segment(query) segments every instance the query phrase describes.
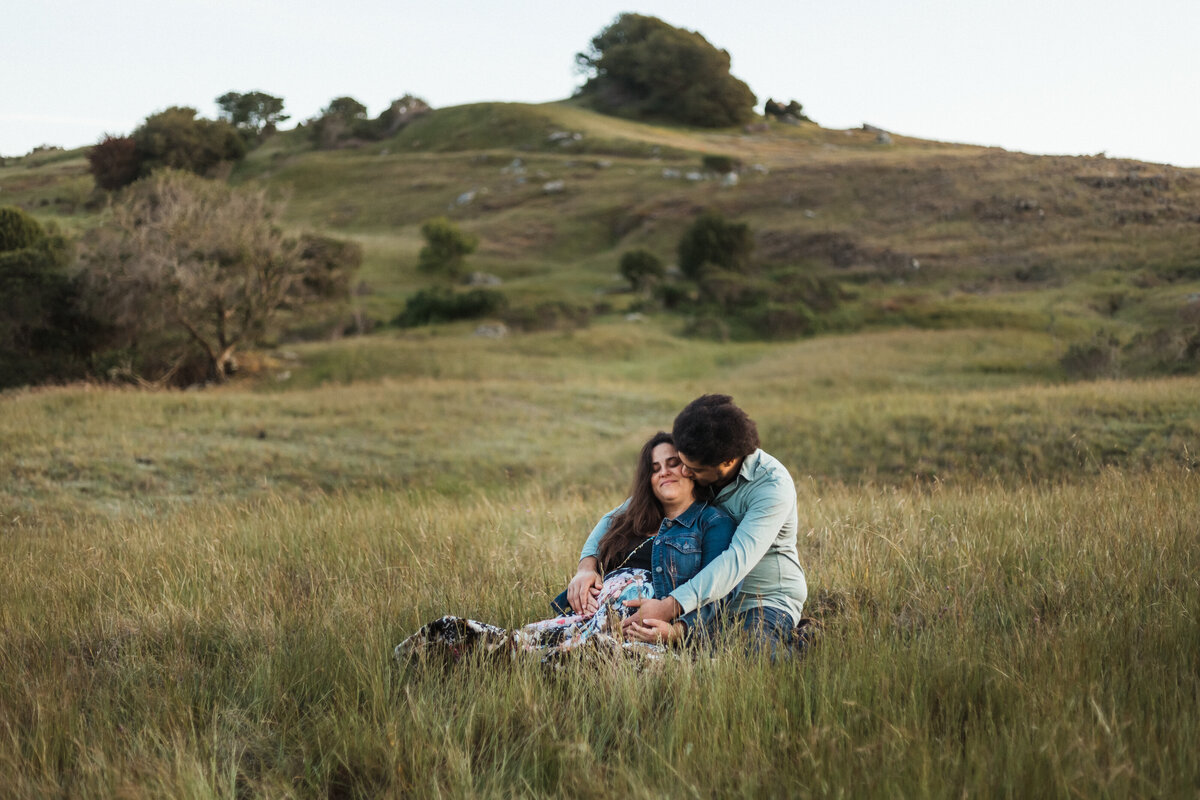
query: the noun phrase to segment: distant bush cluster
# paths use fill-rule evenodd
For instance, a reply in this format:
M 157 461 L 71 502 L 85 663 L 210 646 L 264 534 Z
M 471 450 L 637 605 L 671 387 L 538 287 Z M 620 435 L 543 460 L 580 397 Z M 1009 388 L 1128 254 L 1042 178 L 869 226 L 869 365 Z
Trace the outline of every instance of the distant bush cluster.
M 235 127 L 227 121 L 198 118 L 196 110 L 188 107 L 172 107 L 150 116 L 128 137 L 110 135 L 88 151 L 89 168 L 97 187 L 106 190 L 116 190 L 128 185 L 160 168 L 181 170 L 207 176 L 220 164 L 241 159 L 246 153 L 246 143 Z
M 108 135 L 88 152 L 89 168 L 97 187 L 107 191 L 117 190 L 161 168 L 182 170 L 210 177 L 219 165 L 240 160 L 266 137 L 276 132 L 278 124 L 291 118 L 284 111 L 284 99 L 256 90 L 248 92 L 230 91 L 216 98 L 221 118 L 213 120 L 198 117 L 197 109 L 176 106 L 151 115 L 128 136 Z M 327 149 L 386 138 L 393 135 L 410 122 L 432 109 L 420 98 L 407 94 L 395 101 L 375 119 L 368 118 L 366 106 L 349 96 L 334 98 L 318 117 L 307 121 L 304 126 L 310 139 L 318 148 Z
M 754 259 L 754 238 L 748 224 L 730 220 L 714 210 L 703 211 L 684 232 L 677 245 L 678 277 L 670 278 L 655 255 L 641 249 L 628 252 L 622 256 L 619 270 L 635 291 L 649 291 L 661 308 L 688 315 L 687 335 L 724 340 L 731 337 L 784 338 L 815 333 L 825 326 L 825 315 L 839 307 L 844 295 L 836 282 L 807 268 L 793 264 L 771 265 Z
M 366 106 L 349 96 L 334 98 L 318 117 L 307 121 L 306 128 L 311 141 L 320 149 L 331 149 L 365 141 L 376 141 L 391 137 L 412 121 L 432 110 L 425 101 L 412 95 L 407 94 L 393 102 L 375 119 L 368 118 Z

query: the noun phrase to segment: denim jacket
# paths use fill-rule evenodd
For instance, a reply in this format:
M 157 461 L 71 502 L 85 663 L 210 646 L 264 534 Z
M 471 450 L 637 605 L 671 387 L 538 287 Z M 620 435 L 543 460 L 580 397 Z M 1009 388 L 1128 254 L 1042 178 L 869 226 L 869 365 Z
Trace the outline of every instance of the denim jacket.
M 651 560 L 651 578 L 655 598 L 666 598 L 676 588 L 691 579 L 729 546 L 736 525 L 731 517 L 722 510 L 703 501 L 697 501 L 673 519 L 664 519 L 652 543 Z M 699 607 L 677 619 L 684 624 L 689 638 L 695 631 L 697 625 L 706 630 L 718 612 L 719 607 L 737 594 L 737 586 L 727 598 Z M 550 604 L 558 612 L 570 612 L 564 591 Z M 600 522 L 606 531 L 610 520 L 625 508 L 623 504 L 607 514 Z M 598 538 L 596 552 L 584 552 L 584 556 L 598 556 Z

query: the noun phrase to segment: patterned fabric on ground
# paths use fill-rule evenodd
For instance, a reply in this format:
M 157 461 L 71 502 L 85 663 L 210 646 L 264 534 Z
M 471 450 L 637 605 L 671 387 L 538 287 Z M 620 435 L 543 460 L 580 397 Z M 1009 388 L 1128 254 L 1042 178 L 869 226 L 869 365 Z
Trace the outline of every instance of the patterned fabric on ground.
M 474 620 L 447 615 L 426 625 L 395 647 L 394 657 L 402 662 L 414 657 L 440 656 L 456 662 L 471 652 L 500 655 L 506 654 L 513 659 L 534 658 L 549 666 L 560 666 L 574 651 L 632 658 L 640 662 L 660 660 L 671 653 L 665 646 L 625 641 L 620 633 L 620 622 L 632 611 L 623 605 L 626 600 L 654 597 L 649 573 L 641 569 L 621 569 L 606 576 L 598 600 L 598 610 L 592 614 L 570 614 L 532 623 L 511 631 Z

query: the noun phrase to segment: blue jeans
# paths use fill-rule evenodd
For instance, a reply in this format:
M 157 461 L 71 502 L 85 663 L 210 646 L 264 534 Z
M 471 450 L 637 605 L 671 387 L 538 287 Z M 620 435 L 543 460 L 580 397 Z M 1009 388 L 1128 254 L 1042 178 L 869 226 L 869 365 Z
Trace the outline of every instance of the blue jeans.
M 750 653 L 760 652 L 766 655 L 773 661 L 786 660 L 800 656 L 806 643 L 798 634 L 796 626 L 787 612 L 773 607 L 759 606 L 739 613 L 733 616 L 731 630 L 744 632 Z
M 550 604 L 552 612 L 556 615 L 569 615 L 574 613 L 569 604 L 566 590 L 552 600 Z
M 762 652 L 773 661 L 786 660 L 801 656 L 808 645 L 808 637 L 801 635 L 799 628 L 793 624 L 790 614 L 774 607 L 759 606 L 727 618 L 725 631 L 733 633 L 744 632 L 750 652 Z M 572 614 L 565 591 L 551 601 L 551 610 L 558 615 Z M 705 632 L 701 635 L 708 636 L 711 632 Z

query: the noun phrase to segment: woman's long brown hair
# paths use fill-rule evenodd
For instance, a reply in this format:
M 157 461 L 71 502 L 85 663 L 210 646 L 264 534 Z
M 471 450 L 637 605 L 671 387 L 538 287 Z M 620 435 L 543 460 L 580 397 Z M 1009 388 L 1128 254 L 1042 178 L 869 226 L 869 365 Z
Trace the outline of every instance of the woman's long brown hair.
M 641 450 L 627 508 L 613 519 L 609 528 L 599 543 L 599 558 L 602 572 L 617 568 L 622 560 L 638 544 L 658 531 L 664 517 L 664 511 L 651 486 L 653 451 L 660 444 L 674 444 L 673 435 L 660 431 L 647 441 Z

